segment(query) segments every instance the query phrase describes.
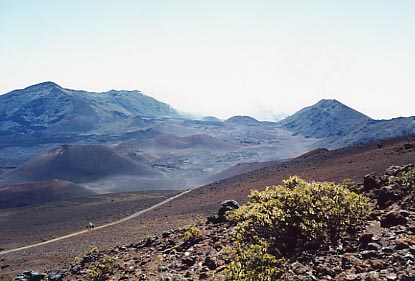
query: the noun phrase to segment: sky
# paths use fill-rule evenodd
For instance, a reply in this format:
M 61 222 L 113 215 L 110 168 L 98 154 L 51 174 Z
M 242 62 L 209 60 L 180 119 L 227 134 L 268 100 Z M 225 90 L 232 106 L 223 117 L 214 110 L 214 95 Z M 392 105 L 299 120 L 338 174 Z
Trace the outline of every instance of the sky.
M 291 114 L 324 98 L 337 100 L 376 119 L 415 115 L 415 1 L 357 0 L 249 0 L 145 0 L 112 0 L 22 0 L 16 1 L 0 0 L 0 94 L 41 82 L 52 81 L 65 88 L 92 91 L 106 91 L 112 89 L 138 90 L 170 105 L 180 111 L 199 115 L 226 118 L 235 115 L 249 115 L 261 120 L 271 120 L 277 116 Z

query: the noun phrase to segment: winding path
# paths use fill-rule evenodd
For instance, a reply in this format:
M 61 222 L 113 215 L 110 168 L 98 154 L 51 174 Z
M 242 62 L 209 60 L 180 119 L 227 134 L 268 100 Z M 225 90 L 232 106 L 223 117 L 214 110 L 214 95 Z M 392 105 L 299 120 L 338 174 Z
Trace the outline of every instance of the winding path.
M 192 189 L 189 189 L 165 200 L 154 205 L 150 207 L 139 211 L 133 214 L 116 221 L 110 223 L 95 227 L 94 231 L 104 228 L 119 224 L 137 217 L 149 211 L 153 210 L 170 202 L 173 200 L 178 198 L 192 191 Z M 62 236 L 52 239 L 38 243 L 25 246 L 7 250 L 1 251 L 0 255 L 5 254 L 11 253 L 32 248 L 48 244 L 65 239 L 80 235 L 91 231 L 87 229 L 75 232 Z

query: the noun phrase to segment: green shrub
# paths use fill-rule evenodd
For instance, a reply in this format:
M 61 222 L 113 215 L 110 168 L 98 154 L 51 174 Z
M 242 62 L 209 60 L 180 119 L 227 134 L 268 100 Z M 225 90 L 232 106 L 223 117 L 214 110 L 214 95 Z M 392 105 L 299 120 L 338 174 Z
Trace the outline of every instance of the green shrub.
M 403 173 L 402 174 L 401 178 L 402 180 L 402 184 L 407 187 L 411 189 L 413 191 L 415 191 L 415 168 L 413 168 L 408 171 Z
M 228 280 L 275 280 L 275 276 L 279 271 L 269 271 L 273 264 L 283 265 L 281 258 L 288 255 L 296 247 L 304 249 L 311 246 L 317 246 L 324 241 L 334 240 L 347 231 L 352 230 L 359 224 L 364 217 L 368 202 L 367 198 L 351 191 L 343 185 L 339 185 L 329 182 L 307 182 L 298 177 L 294 176 L 284 181 L 283 185 L 267 187 L 265 191 L 252 191 L 248 204 L 227 214 L 230 221 L 236 224 L 234 229 L 235 249 L 233 259 L 228 270 Z M 264 277 L 251 279 L 251 273 L 263 272 L 263 268 L 257 266 L 258 261 L 263 261 L 265 265 Z
M 245 246 L 237 242 L 235 242 L 234 248 L 230 252 L 232 256 L 232 260 L 229 265 L 227 271 L 227 279 L 230 280 L 263 281 L 279 280 L 284 266 L 284 259 L 282 258 L 278 259 L 274 256 L 268 253 L 268 244 L 263 240 L 260 244 L 249 244 Z
M 103 258 L 90 264 L 89 271 L 88 275 L 91 280 L 98 281 L 105 280 L 105 275 L 108 273 L 112 272 L 113 266 L 115 259 L 115 258 L 107 256 L 104 256 Z
M 403 172 L 398 173 L 396 176 L 390 176 L 388 179 L 387 184 L 389 185 L 393 185 L 395 184 L 406 187 L 411 191 L 415 191 L 415 168 L 411 168 L 410 170 Z
M 186 242 L 194 242 L 198 239 L 199 239 L 201 235 L 201 231 L 200 230 L 196 225 L 192 224 L 188 226 L 187 227 L 185 231 L 182 235 L 183 240 Z

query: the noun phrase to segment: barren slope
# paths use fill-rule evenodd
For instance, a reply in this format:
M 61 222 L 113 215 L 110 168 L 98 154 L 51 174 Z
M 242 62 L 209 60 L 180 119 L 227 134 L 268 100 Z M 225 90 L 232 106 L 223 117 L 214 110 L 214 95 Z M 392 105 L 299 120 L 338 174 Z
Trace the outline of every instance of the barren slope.
M 94 194 L 93 192 L 71 182 L 59 180 L 51 180 L 42 182 L 30 183 L 15 185 L 10 185 L 0 188 L 0 209 L 12 208 L 32 205 L 75 198 Z

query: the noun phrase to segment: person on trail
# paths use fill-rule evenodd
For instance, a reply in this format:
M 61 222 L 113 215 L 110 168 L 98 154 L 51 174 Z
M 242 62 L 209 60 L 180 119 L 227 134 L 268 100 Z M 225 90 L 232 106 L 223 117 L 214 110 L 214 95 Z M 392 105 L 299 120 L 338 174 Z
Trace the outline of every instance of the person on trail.
M 92 231 L 94 229 L 95 225 L 91 222 L 89 222 L 89 227 L 88 228 Z

